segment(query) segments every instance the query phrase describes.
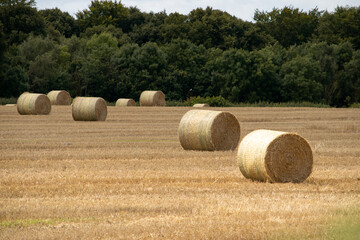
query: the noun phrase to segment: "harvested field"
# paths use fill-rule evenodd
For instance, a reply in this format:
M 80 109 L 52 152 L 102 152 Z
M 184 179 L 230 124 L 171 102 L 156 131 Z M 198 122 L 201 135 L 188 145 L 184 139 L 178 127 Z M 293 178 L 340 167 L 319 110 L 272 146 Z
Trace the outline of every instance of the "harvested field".
M 350 219 L 360 219 L 360 109 L 271 108 L 213 108 L 215 110 L 232 112 L 239 121 L 241 128 L 241 139 L 250 132 L 259 128 L 290 132 L 296 132 L 308 140 L 313 150 L 314 158 L 313 174 L 301 184 L 287 183 L 265 183 L 252 181 L 243 177 L 238 167 L 235 151 L 220 152 L 188 151 L 183 150 L 178 139 L 178 128 L 181 117 L 192 107 L 148 107 L 126 108 L 108 107 L 107 121 L 93 122 L 73 122 L 71 106 L 53 106 L 50 115 L 19 115 L 15 107 L 0 106 L 0 239 L 219 239 L 287 239 L 297 237 L 301 239 L 326 239 L 335 222 Z

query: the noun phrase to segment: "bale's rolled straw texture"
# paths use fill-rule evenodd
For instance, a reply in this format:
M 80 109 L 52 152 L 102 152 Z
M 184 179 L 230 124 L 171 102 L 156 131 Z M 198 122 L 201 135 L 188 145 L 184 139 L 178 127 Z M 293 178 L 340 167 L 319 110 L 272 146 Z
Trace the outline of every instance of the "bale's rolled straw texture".
M 207 107 L 211 107 L 207 104 L 194 104 L 193 107 L 198 108 Z
M 204 110 L 189 110 L 182 118 L 179 125 L 178 131 L 180 143 L 185 150 L 206 150 L 211 151 L 218 150 L 223 151 L 228 150 L 232 150 L 236 148 L 240 137 L 240 126 L 238 121 L 235 116 L 228 112 Z
M 244 137 L 239 146 L 237 157 L 240 170 L 245 177 L 248 178 L 261 181 L 278 182 L 302 182 L 312 173 L 313 159 L 312 151 L 308 142 L 300 136 L 294 133 L 266 130 L 256 130 Z
M 72 115 L 74 120 L 77 121 L 105 121 L 105 120 L 107 116 L 107 106 L 105 101 L 103 98 L 93 97 L 76 97 L 73 102 L 72 105 Z
M 54 91 L 50 91 L 47 95 L 49 98 L 52 105 L 70 105 L 71 103 L 71 98 L 70 94 L 66 91 L 62 90 L 52 90 Z
M 127 106 L 136 106 L 136 104 L 134 100 L 132 99 L 127 99 L 121 98 L 117 100 L 115 106 L 122 106 L 120 107 Z
M 17 110 L 19 114 L 24 115 L 46 115 L 50 113 L 51 111 L 51 104 L 49 99 L 46 95 L 42 94 L 32 93 L 24 92 L 26 93 L 21 94 L 18 99 L 17 102 Z
M 143 91 L 140 96 L 140 106 L 165 106 L 165 96 L 163 92 L 161 91 Z

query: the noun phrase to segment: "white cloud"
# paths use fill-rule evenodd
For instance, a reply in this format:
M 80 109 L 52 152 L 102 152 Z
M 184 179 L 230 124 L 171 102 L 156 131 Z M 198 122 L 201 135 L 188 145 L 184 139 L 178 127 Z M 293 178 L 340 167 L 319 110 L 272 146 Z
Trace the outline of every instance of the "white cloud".
M 333 0 L 277 0 L 273 1 L 263 0 L 214 0 L 123 0 L 121 1 L 126 7 L 133 6 L 137 6 L 141 11 L 150 12 L 159 12 L 164 10 L 168 13 L 177 12 L 184 14 L 188 14 L 190 11 L 199 7 L 204 8 L 208 6 L 225 11 L 232 15 L 234 15 L 241 19 L 251 21 L 256 8 L 262 11 L 270 11 L 274 8 L 282 8 L 286 6 L 292 6 L 307 11 L 316 7 L 320 10 L 324 10 L 333 11 L 337 5 L 346 6 L 344 5 L 359 6 L 359 0 L 345 0 L 341 1 Z M 40 9 L 59 7 L 62 11 L 66 11 L 73 15 L 77 12 L 88 8 L 92 0 L 37 0 L 37 7 Z

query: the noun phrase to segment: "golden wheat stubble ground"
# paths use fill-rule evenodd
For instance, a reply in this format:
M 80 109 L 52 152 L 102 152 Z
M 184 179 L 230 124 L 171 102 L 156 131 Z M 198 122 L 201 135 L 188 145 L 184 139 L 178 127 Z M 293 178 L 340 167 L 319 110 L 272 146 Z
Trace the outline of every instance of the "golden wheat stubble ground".
M 314 172 L 303 184 L 275 184 L 255 182 L 244 178 L 239 171 L 236 160 L 236 152 L 204 152 L 183 150 L 178 140 L 177 129 L 182 115 L 192 108 L 178 107 L 132 107 L 124 108 L 108 107 L 108 119 L 104 122 L 74 122 L 71 116 L 71 106 L 54 106 L 49 116 L 21 116 L 16 111 L 16 107 L 0 107 L 0 239 L 97 238 L 154 239 L 254 239 L 275 238 L 294 232 L 308 238 L 321 238 L 326 236 L 326 226 L 332 218 L 350 214 L 355 209 L 360 209 L 360 109 L 271 108 L 215 108 L 233 113 L 241 123 L 241 137 L 258 128 L 295 132 L 309 140 L 314 152 Z

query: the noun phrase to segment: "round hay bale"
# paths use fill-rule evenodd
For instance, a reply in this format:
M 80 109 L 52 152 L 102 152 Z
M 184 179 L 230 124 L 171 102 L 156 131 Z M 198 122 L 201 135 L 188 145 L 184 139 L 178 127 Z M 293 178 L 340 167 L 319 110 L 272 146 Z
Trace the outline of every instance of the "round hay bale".
M 52 90 L 54 91 L 50 91 L 47 95 L 49 98 L 52 105 L 70 105 L 71 103 L 71 98 L 70 94 L 66 91 L 62 90 Z
M 193 107 L 197 108 L 210 107 L 208 104 L 194 104 Z
M 295 133 L 291 133 L 267 130 L 257 130 L 248 134 L 240 143 L 237 155 L 238 164 L 241 172 L 247 178 L 261 181 L 278 182 L 302 182 L 312 173 L 313 159 L 312 151 L 308 142 L 303 138 Z
M 51 104 L 49 99 L 46 95 L 42 94 L 32 93 L 24 92 L 26 93 L 21 94 L 18 99 L 17 102 L 17 110 L 19 114 L 24 115 L 46 115 L 50 113 L 51 111 Z
M 133 99 L 129 99 L 119 98 L 116 102 L 115 106 L 122 106 L 120 107 L 127 106 L 136 106 L 136 104 L 134 100 Z
M 105 121 L 107 116 L 107 106 L 105 101 L 103 98 L 95 97 L 76 97 L 73 102 L 72 105 L 72 115 L 74 120 L 77 121 Z
M 186 150 L 203 150 L 212 151 L 219 150 L 221 151 L 232 150 L 236 148 L 240 137 L 240 126 L 238 121 L 234 115 L 228 112 L 204 110 L 189 110 L 181 119 L 178 130 L 179 138 L 182 147 Z
M 140 96 L 140 106 L 165 106 L 165 96 L 163 92 L 161 91 L 143 91 Z

